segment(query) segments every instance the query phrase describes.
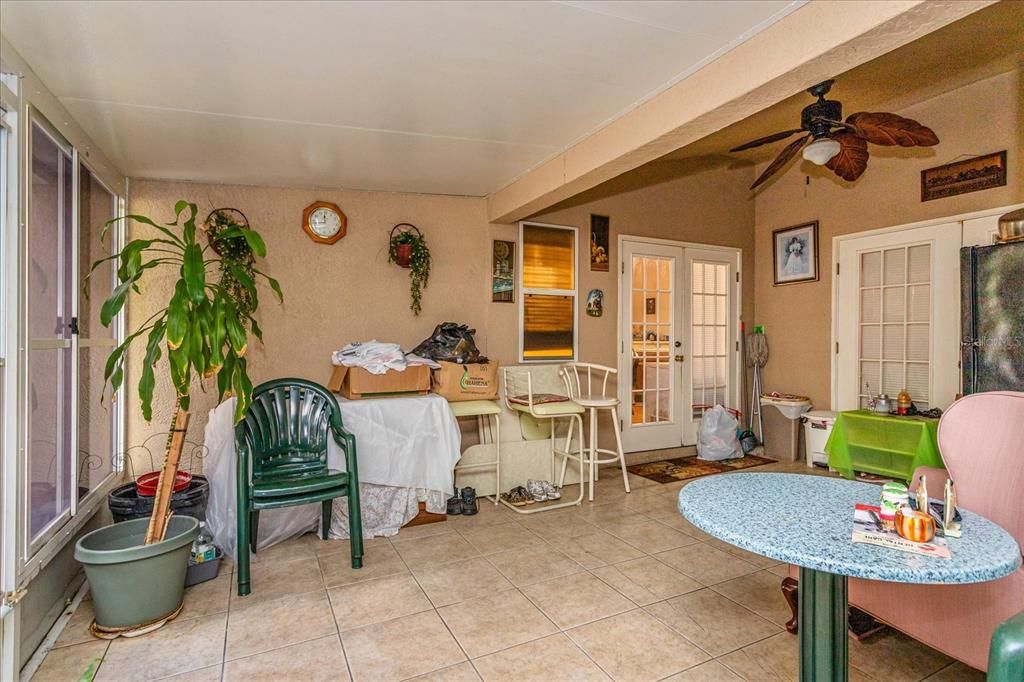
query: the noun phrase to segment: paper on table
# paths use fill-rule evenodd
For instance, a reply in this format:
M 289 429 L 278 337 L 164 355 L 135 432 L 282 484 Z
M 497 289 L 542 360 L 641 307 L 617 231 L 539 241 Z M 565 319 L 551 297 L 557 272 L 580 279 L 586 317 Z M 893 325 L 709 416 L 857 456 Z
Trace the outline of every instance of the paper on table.
M 902 537 L 894 531 L 885 530 L 877 519 L 881 508 L 876 506 L 857 504 L 855 507 L 852 540 L 855 543 L 874 545 L 911 553 L 947 559 L 951 558 L 950 551 L 943 538 L 936 537 L 926 543 L 913 542 Z

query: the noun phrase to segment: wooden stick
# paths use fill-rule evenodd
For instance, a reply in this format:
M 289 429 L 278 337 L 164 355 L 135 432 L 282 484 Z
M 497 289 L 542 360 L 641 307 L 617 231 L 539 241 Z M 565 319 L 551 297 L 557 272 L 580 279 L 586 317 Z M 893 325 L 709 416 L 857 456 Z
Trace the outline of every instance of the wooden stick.
M 176 407 L 172 430 L 168 440 L 167 451 L 163 468 L 160 475 L 153 509 L 145 539 L 145 545 L 163 541 L 171 512 L 170 505 L 186 431 L 190 418 L 189 412 Z

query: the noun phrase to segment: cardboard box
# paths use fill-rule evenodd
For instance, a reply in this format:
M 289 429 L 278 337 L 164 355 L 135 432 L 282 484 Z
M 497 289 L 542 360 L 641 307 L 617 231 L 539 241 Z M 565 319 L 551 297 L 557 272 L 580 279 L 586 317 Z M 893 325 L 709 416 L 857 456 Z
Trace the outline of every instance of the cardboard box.
M 460 364 L 440 361 L 441 368 L 432 371 L 432 391 L 452 402 L 475 400 L 495 400 L 498 395 L 498 363 L 494 361 L 488 363 Z
M 328 389 L 349 399 L 356 399 L 378 397 L 390 397 L 406 395 L 424 395 L 430 391 L 430 369 L 423 365 L 408 366 L 403 372 L 389 370 L 384 374 L 373 374 L 360 367 L 333 366 L 333 371 L 328 385 Z

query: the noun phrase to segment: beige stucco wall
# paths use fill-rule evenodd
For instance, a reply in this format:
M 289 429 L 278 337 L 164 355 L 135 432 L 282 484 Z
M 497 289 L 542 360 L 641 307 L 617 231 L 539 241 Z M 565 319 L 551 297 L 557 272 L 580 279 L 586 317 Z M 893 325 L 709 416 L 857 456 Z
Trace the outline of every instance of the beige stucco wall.
M 772 354 L 764 373 L 766 389 L 809 395 L 819 409 L 829 409 L 831 398 L 831 343 L 832 239 L 838 235 L 899 225 L 1024 202 L 1024 174 L 1021 167 L 1024 141 L 1024 85 L 1018 70 L 977 82 L 898 112 L 933 128 L 942 142 L 933 148 L 905 150 L 872 146 L 868 168 L 856 183 L 847 183 L 834 177 L 830 172 L 803 161 L 788 169 L 757 194 L 755 205 L 755 291 L 756 323 L 765 324 Z M 920 171 L 960 158 L 1004 150 L 1008 151 L 1008 181 L 1007 186 L 928 202 L 920 201 Z M 772 230 L 818 219 L 820 280 L 812 283 L 774 286 L 772 268 Z M 788 443 L 787 423 L 773 408 L 766 411 L 769 453 Z
M 176 182 L 132 181 L 129 210 L 166 221 L 173 217 L 172 204 L 181 197 L 199 203 L 201 216 L 217 205 L 239 208 L 266 240 L 269 253 L 263 268 L 281 281 L 286 301 L 279 307 L 268 291 L 261 297 L 260 319 L 266 344 L 251 345 L 250 374 L 254 381 L 292 375 L 327 381 L 330 352 L 350 341 L 374 338 L 413 347 L 441 321 L 456 320 L 477 328 L 477 342 L 483 352 L 505 364 L 516 361 L 518 335 L 517 304 L 489 302 L 491 239 L 517 239 L 517 225 L 487 224 L 484 199 L 387 193 L 192 184 Z M 663 168 L 657 175 L 602 187 L 535 220 L 579 227 L 585 244 L 591 212 L 611 217 L 612 263 L 617 260 L 616 234 L 623 233 L 742 247 L 744 268 L 752 259 L 753 204 L 745 196 L 753 169 L 716 167 L 703 170 Z M 581 358 L 614 366 L 617 316 L 616 273 L 590 272 L 588 252 L 581 248 L 579 325 Z M 386 262 L 388 232 L 397 222 L 411 222 L 424 231 L 432 251 L 433 269 L 419 318 L 408 309 L 408 272 Z M 315 245 L 300 228 L 302 209 L 317 199 L 335 202 L 348 214 L 348 235 L 334 246 Z M 142 422 L 134 395 L 130 394 L 128 445 L 141 444 L 150 434 L 165 432 L 173 404 L 166 386 L 157 395 L 152 426 Z M 150 316 L 157 302 L 168 300 L 168 275 L 143 283 L 143 294 L 130 304 L 130 328 Z M 215 404 L 215 386 L 207 386 L 207 392 L 195 391 L 190 439 L 200 441 L 207 411 Z M 605 317 L 586 317 L 583 298 L 591 287 L 605 290 Z M 746 316 L 753 314 L 752 279 L 747 278 L 744 294 Z M 132 225 L 133 236 L 147 233 L 143 226 Z M 132 392 L 138 374 L 127 378 Z M 137 349 L 131 362 L 138 363 L 141 353 Z

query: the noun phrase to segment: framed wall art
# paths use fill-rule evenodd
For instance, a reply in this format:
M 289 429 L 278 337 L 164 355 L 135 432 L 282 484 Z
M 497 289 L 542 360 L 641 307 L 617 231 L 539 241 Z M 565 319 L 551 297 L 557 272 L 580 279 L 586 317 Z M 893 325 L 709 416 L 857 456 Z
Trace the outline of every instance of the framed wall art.
M 818 265 L 818 221 L 806 223 L 773 231 L 774 285 L 780 285 L 819 280 Z
M 610 253 L 609 240 L 610 220 L 608 216 L 596 215 L 592 214 L 590 218 L 591 226 L 590 253 L 591 271 L 609 272 Z
M 945 165 L 921 171 L 921 202 L 928 201 L 1007 185 L 1007 151 L 1003 151 L 953 162 Z
M 512 241 L 494 240 L 492 254 L 492 282 L 491 286 L 492 302 L 514 302 L 515 282 L 515 253 L 516 243 Z

